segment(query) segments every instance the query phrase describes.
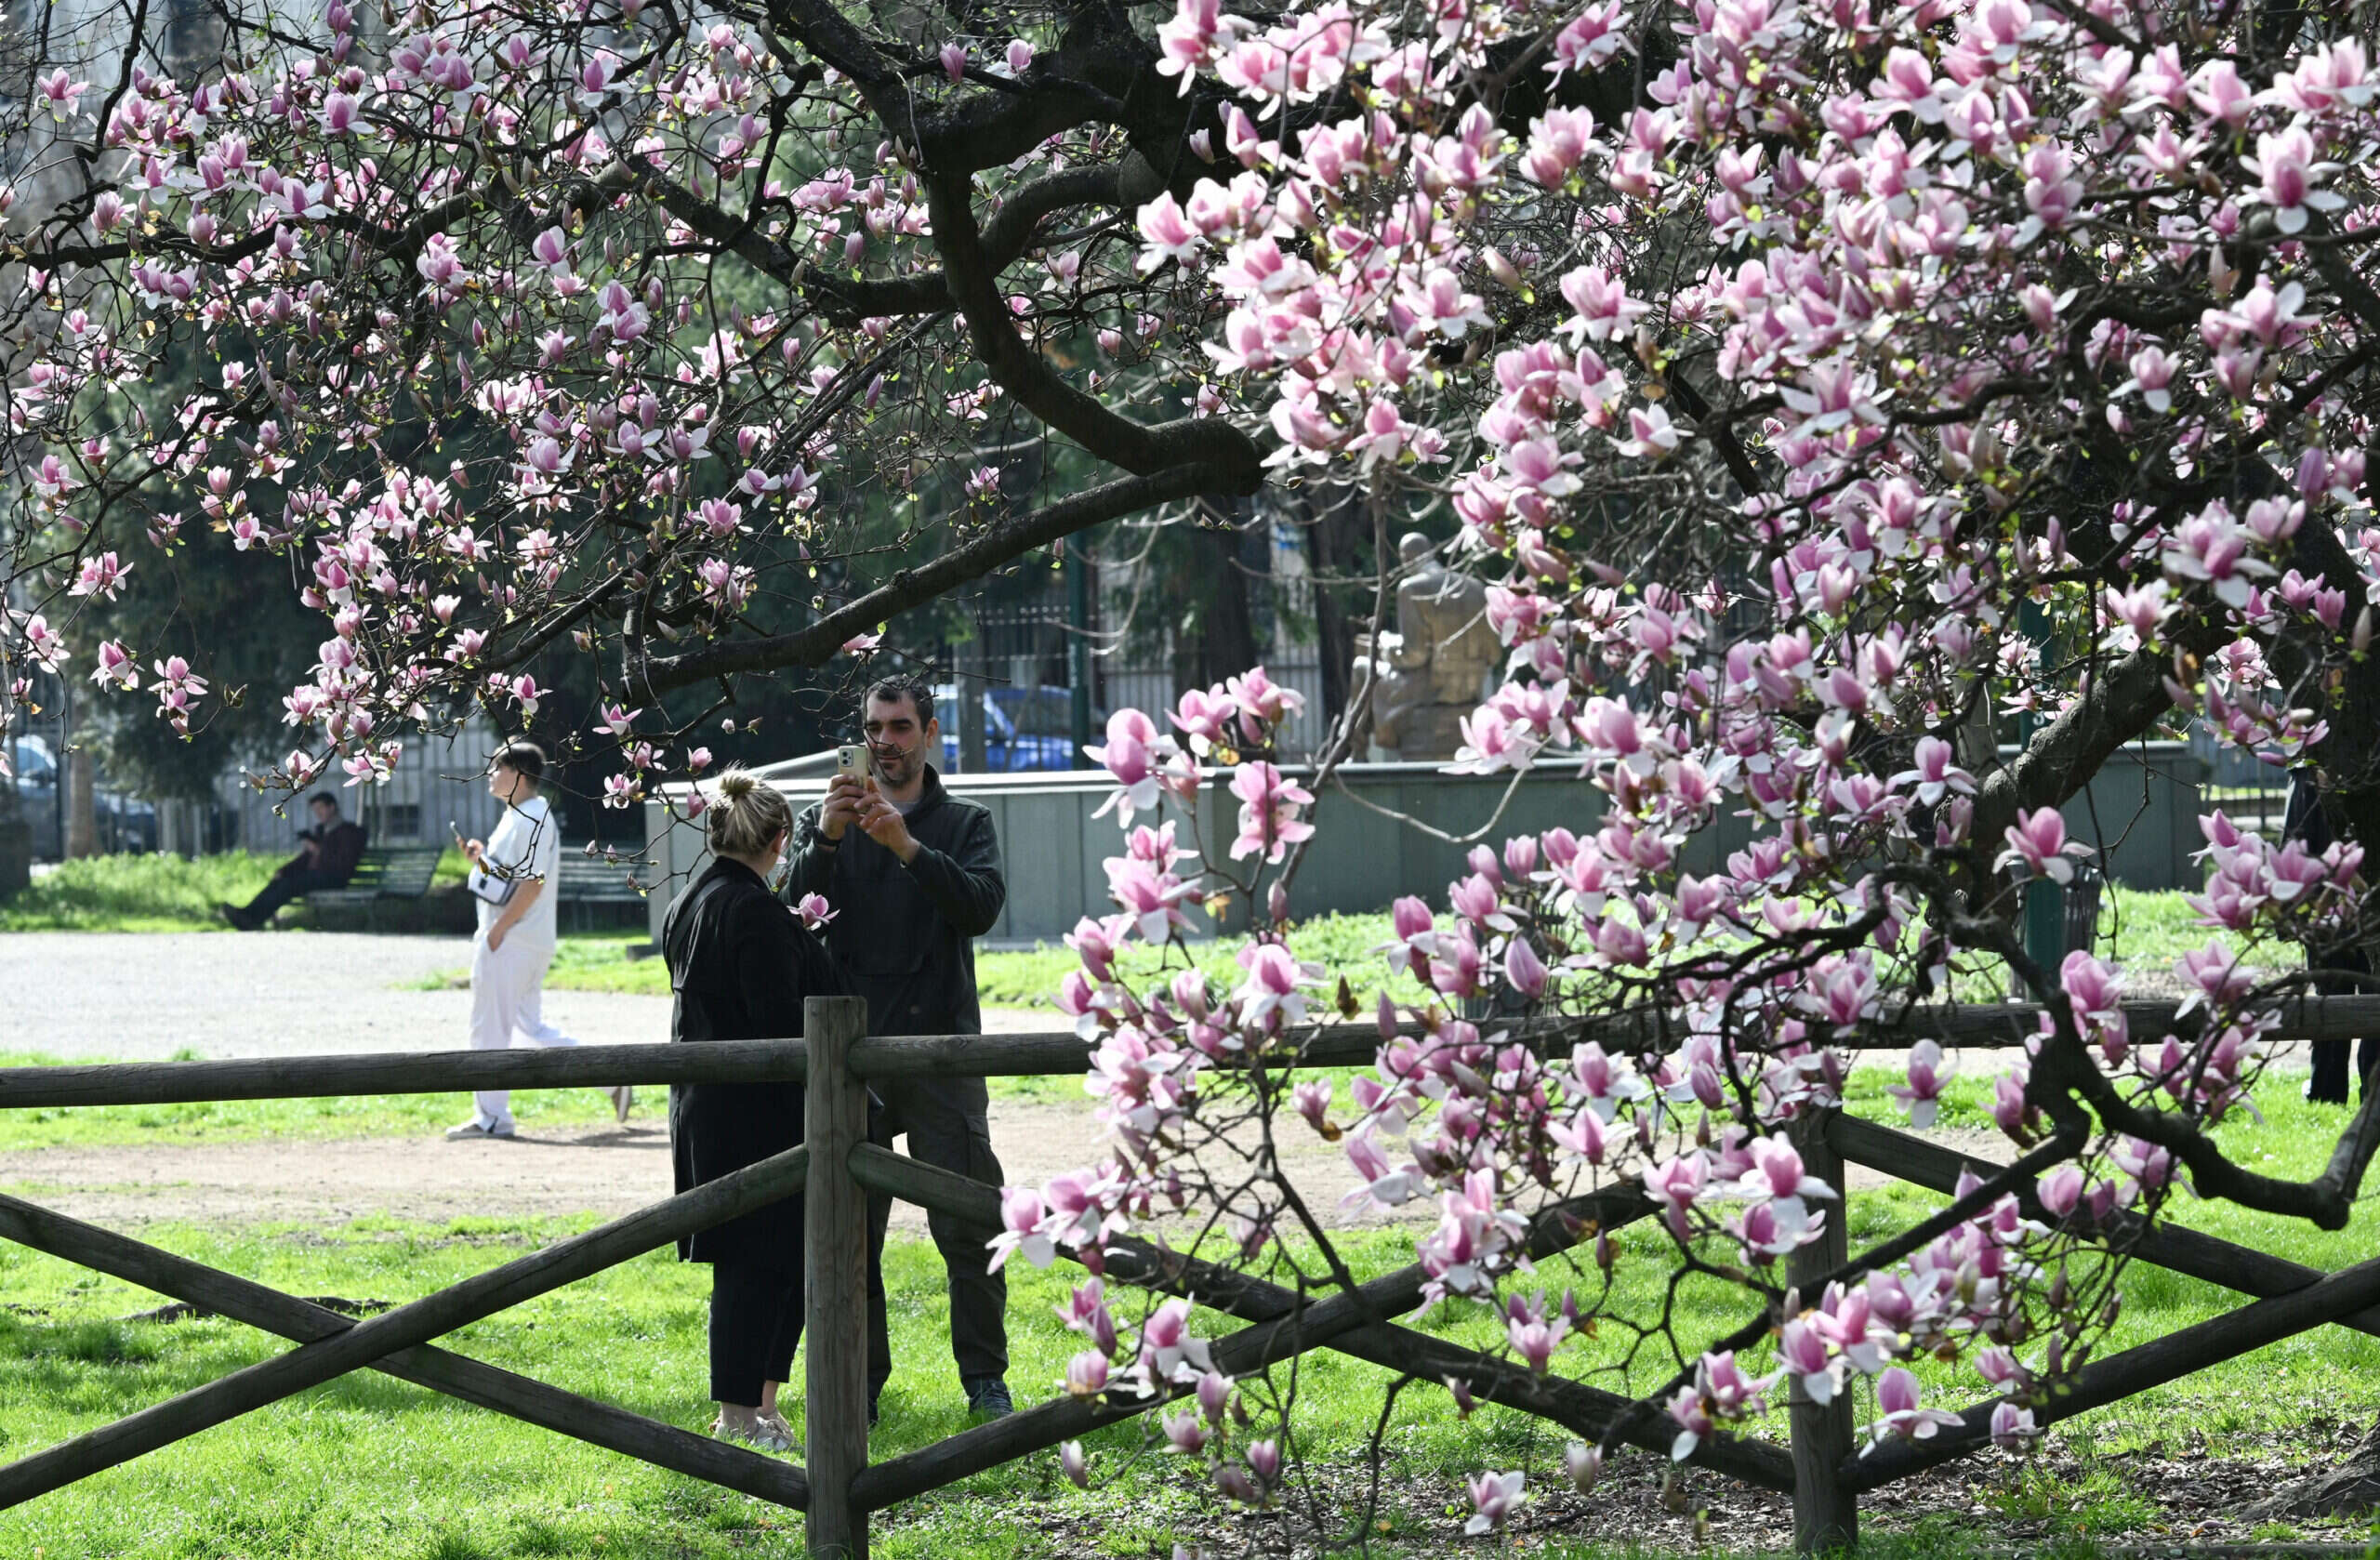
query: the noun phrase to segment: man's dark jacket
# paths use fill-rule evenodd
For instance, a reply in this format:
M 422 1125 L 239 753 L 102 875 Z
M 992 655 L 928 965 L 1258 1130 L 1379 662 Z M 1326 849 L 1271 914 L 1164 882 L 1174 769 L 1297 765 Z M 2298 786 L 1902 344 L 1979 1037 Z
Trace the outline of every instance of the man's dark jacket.
M 801 1037 L 805 997 L 840 994 L 843 989 L 826 950 L 748 866 L 718 858 L 669 908 L 661 941 L 674 996 L 672 1041 L 676 1043 Z M 804 1089 L 797 1083 L 672 1085 L 669 1114 L 674 1185 L 680 1194 L 800 1144 L 804 1134 Z M 751 1263 L 797 1273 L 802 1263 L 802 1199 L 797 1196 L 679 1240 L 684 1261 Z
M 317 839 L 311 870 L 335 879 L 342 887 L 353 875 L 366 844 L 366 831 L 356 823 L 341 818 L 319 835 L 310 830 L 304 837 Z
M 820 827 L 821 806 L 808 808 L 798 821 L 787 894 L 821 893 L 838 914 L 826 929 L 826 941 L 854 992 L 867 999 L 871 1035 L 979 1034 L 982 1021 L 975 985 L 972 940 L 996 925 L 1006 901 L 999 850 L 990 814 L 981 806 L 947 794 L 937 773 L 928 765 L 919 803 L 906 817 L 907 830 L 922 848 L 907 866 L 854 824 L 847 826 L 839 844 L 829 845 Z

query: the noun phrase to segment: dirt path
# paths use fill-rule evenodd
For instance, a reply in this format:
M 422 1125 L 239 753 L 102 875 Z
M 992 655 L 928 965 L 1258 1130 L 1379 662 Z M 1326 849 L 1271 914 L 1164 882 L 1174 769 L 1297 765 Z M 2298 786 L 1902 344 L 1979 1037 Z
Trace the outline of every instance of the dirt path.
M 161 1061 L 186 1050 L 207 1059 L 453 1049 L 468 1045 L 469 990 L 419 988 L 428 978 L 469 964 L 469 943 L 460 937 L 377 936 L 355 933 L 41 933 L 0 935 L 0 1050 L 44 1052 L 70 1059 Z M 548 992 L 544 1014 L 586 1043 L 632 1043 L 667 1038 L 668 1004 L 663 998 L 588 992 Z
M 0 1153 L 0 1190 L 103 1225 L 123 1227 L 162 1221 L 337 1223 L 369 1215 L 439 1222 L 461 1218 L 625 1213 L 670 1195 L 667 1130 L 655 1119 L 641 1117 L 629 1126 L 527 1131 L 512 1142 L 448 1143 L 442 1138 L 392 1137 L 345 1141 L 257 1141 L 131 1147 L 64 1147 Z M 1095 1161 L 1102 1149 L 1089 1104 L 1000 1101 L 993 1105 L 993 1136 L 1011 1183 L 1035 1183 Z M 1283 1137 L 1280 1155 L 1292 1184 L 1331 1228 L 1427 1223 L 1438 1216 L 1435 1204 L 1416 1201 L 1390 1214 L 1339 1204 L 1357 1184 L 1342 1153 L 1295 1122 Z M 1962 1131 L 1930 1135 L 1964 1154 L 2003 1161 L 2009 1149 L 1995 1134 Z M 895 1224 L 922 1230 L 921 1210 L 897 1204 Z M 1858 1170 L 1855 1189 L 1881 1179 Z

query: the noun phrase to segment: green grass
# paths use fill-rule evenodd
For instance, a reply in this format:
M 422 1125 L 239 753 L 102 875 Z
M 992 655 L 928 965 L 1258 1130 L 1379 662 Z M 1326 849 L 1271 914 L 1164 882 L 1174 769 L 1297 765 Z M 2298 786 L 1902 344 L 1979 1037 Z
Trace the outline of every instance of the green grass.
M 245 903 L 264 886 L 284 857 L 234 852 L 190 860 L 165 854 L 99 856 L 63 862 L 0 906 L 0 932 L 66 931 L 172 932 L 224 929 L 214 909 L 218 902 Z
M 545 985 L 549 988 L 667 996 L 670 987 L 666 964 L 655 957 L 630 957 L 648 945 L 645 937 L 615 932 L 563 936 Z M 1290 932 L 1290 945 L 1299 957 L 1347 973 L 1368 994 L 1376 991 L 1386 963 L 1373 949 L 1391 936 L 1387 915 L 1333 915 L 1297 924 Z M 1048 1007 L 1066 973 L 1080 967 L 1075 953 L 1064 945 L 1042 944 L 1030 950 L 977 951 L 978 998 L 987 1007 Z M 1236 959 L 1247 939 L 1233 936 L 1190 944 L 1197 965 L 1217 980 L 1235 985 L 1245 977 Z M 1136 987 L 1183 965 L 1180 953 L 1135 947 L 1118 962 Z M 423 988 L 438 989 L 463 983 L 468 973 L 460 967 L 421 978 Z M 1399 976 L 1389 988 L 1401 1000 L 1417 1000 L 1421 993 L 1408 976 Z
M 677 1560 L 798 1552 L 799 1517 L 372 1375 L 355 1375 L 0 1515 L 0 1554 L 337 1557 L 586 1554 Z M 159 1302 L 138 1289 L 14 1247 L 0 1248 L 0 1456 L 16 1458 L 265 1357 L 280 1346 L 226 1320 L 162 1326 L 121 1320 Z M 2305 1335 L 2080 1420 L 2059 1434 L 2089 1453 L 2071 1479 L 2023 1466 L 1988 1490 L 1994 1517 L 2045 1522 L 2074 1557 L 2141 1531 L 2153 1513 L 2098 1461 L 2130 1447 L 2203 1434 L 2207 1456 L 2256 1448 L 2256 1437 L 2316 1413 L 2352 1420 L 2373 1409 L 2380 1342 L 2355 1334 Z M 1103 1553 L 1136 1556 L 1215 1536 L 1177 1461 L 1137 1454 L 1140 1430 L 1129 1424 L 1092 1436 L 1093 1492 L 1064 1486 L 1046 1453 L 994 1470 L 880 1518 L 875 1550 L 892 1556 L 1078 1554 L 1087 1531 Z M 462 1353 L 698 1431 L 708 1422 L 702 1375 L 706 1274 L 654 1253 L 469 1328 L 444 1342 Z M 331 1228 L 152 1226 L 152 1242 L 289 1290 L 401 1302 L 583 1228 L 592 1221 L 470 1219 L 445 1224 L 367 1218 Z M 1554 1479 L 1563 1434 L 1493 1407 L 1460 1421 L 1444 1393 L 1419 1389 L 1402 1398 L 1389 1447 L 1388 1487 L 1430 1507 L 1461 1500 L 1461 1476 L 1483 1465 L 1528 1468 L 1540 1488 Z M 940 1263 L 930 1245 L 910 1239 L 888 1253 L 897 1372 L 871 1455 L 897 1456 L 961 1428 L 961 1407 L 945 1352 Z M 1373 1368 L 1322 1352 L 1301 1361 L 1299 1383 L 1307 1457 L 1342 1462 L 1357 1451 L 1382 1379 Z M 1012 1273 L 1011 1381 L 1024 1405 L 1051 1396 L 1076 1340 L 1049 1318 L 1076 1273 L 1019 1267 Z M 2128 1346 L 2233 1304 L 2211 1287 L 2135 1270 L 2114 1347 Z M 1621 1233 L 1616 1309 L 1647 1317 L 1660 1303 L 1664 1242 L 1641 1225 Z M 1677 1294 L 1683 1331 L 1706 1336 L 1741 1318 L 1741 1303 L 1715 1284 L 1686 1283 Z M 1613 1369 L 1620 1329 L 1606 1329 L 1572 1363 L 1616 1390 L 1648 1390 L 1664 1371 L 1656 1359 L 1623 1376 Z M 1861 1233 L 1905 1223 L 1935 1199 L 1898 1189 L 1856 1197 L 1850 1215 Z M 2315 1157 L 2294 1112 L 2240 1135 L 2294 1170 Z M 2283 1242 L 2285 1254 L 2327 1263 L 2362 1254 L 2373 1232 L 2363 1216 L 2347 1231 Z M 1345 1249 L 1360 1275 L 1410 1261 L 1408 1231 L 1350 1236 Z M 1976 1535 L 1930 1527 L 1862 1553 L 1911 1556 L 1968 1553 Z M 1423 1330 L 1477 1342 L 1495 1330 L 1478 1313 L 1448 1310 Z M 1922 1368 L 1944 1401 L 1964 1401 L 1966 1384 L 1930 1362 Z M 1540 1553 L 1609 1560 L 1629 1551 L 1534 1542 Z M 2202 1226 L 2236 1236 L 2238 1216 L 2209 1210 Z M 1234 1324 L 1207 1315 L 1210 1335 Z
M 2162 969 L 2208 940 L 2179 892 L 2147 892 L 2114 887 L 2103 895 L 2098 936 L 2101 957 L 2123 964 Z M 658 958 L 628 957 L 646 939 L 615 933 L 563 937 L 547 984 L 549 988 L 668 995 L 668 972 Z M 1348 976 L 1359 999 L 1373 1001 L 1388 968 L 1376 949 L 1392 937 L 1389 915 L 1331 914 L 1296 924 L 1289 944 L 1300 958 Z M 977 951 L 978 996 L 986 1007 L 1048 1007 L 1066 973 L 1080 967 L 1075 953 L 1063 945 L 1038 944 L 1031 950 Z M 1236 959 L 1246 939 L 1228 936 L 1190 944 L 1197 965 L 1216 980 L 1236 985 L 1242 977 Z M 2004 1000 L 2008 987 L 2004 965 L 1981 960 L 1959 981 L 1962 1000 Z M 1181 963 L 1181 955 L 1139 947 L 1119 960 L 1129 981 L 1137 988 Z M 1418 1000 L 1421 989 L 1402 972 L 1388 985 L 1398 1001 Z M 437 988 L 464 980 L 460 968 L 426 978 L 423 985 Z
M 284 857 L 236 853 L 188 861 L 165 855 L 104 857 L 67 863 L 0 907 L 0 932 L 60 930 L 159 932 L 221 929 L 213 910 L 218 901 L 243 902 L 257 892 Z M 2146 892 L 2110 886 L 2103 897 L 2099 932 L 2101 954 L 2120 963 L 2161 967 L 2208 941 L 2179 892 Z M 628 957 L 648 943 L 643 936 L 614 932 L 565 936 L 547 982 L 549 988 L 665 996 L 668 972 L 658 958 Z M 1300 957 L 1349 977 L 1360 999 L 1371 1000 L 1389 972 L 1375 949 L 1392 935 L 1387 913 L 1325 915 L 1293 926 L 1289 943 Z M 1039 944 L 1030 950 L 978 951 L 978 994 L 987 1007 L 1047 1007 L 1064 978 L 1079 961 L 1063 944 Z M 1192 958 L 1213 978 L 1236 985 L 1243 937 L 1223 937 L 1192 943 Z M 2006 974 L 1996 960 L 1978 960 L 1958 979 L 1958 995 L 1964 1000 L 1995 1000 L 2006 996 Z M 1120 962 L 1136 988 L 1180 964 L 1182 955 L 1135 947 Z M 460 882 L 467 864 L 450 848 L 438 868 L 438 883 Z M 1421 991 L 1407 974 L 1397 973 L 1387 987 L 1399 1001 L 1418 1000 Z M 423 978 L 423 987 L 440 988 L 463 983 L 460 966 Z
M 188 859 L 163 853 L 95 856 L 62 863 L 0 905 L 0 932 L 59 931 L 153 932 L 227 930 L 215 912 L 218 902 L 243 904 L 255 895 L 290 854 L 235 852 Z M 443 856 L 432 885 L 460 881 L 469 868 L 460 854 L 450 847 Z
M 0 1515 L 0 1554 L 337 1557 L 593 1554 L 681 1560 L 795 1551 L 798 1518 L 375 1376 L 354 1376 Z M 1994 1518 L 2040 1522 L 2076 1557 L 2141 1532 L 2154 1513 L 2104 1461 L 2157 1444 L 2214 1456 L 2270 1454 L 2267 1438 L 2315 1415 L 2353 1421 L 2380 1408 L 2380 1339 L 2329 1330 L 2299 1336 L 2069 1422 L 2057 1433 L 2082 1471 L 2063 1478 L 2034 1463 L 1996 1480 L 1986 1493 Z M 26 1454 L 266 1356 L 278 1346 L 221 1320 L 165 1326 L 123 1321 L 158 1297 L 14 1246 L 0 1245 L 0 1460 Z M 698 1431 L 708 1421 L 702 1381 L 704 1273 L 652 1254 L 447 1339 L 459 1351 Z M 1045 1454 L 987 1473 L 885 1518 L 875 1547 L 886 1556 L 1068 1554 L 1086 1530 L 1106 1553 L 1136 1555 L 1213 1536 L 1177 1461 L 1137 1454 L 1139 1430 L 1126 1425 L 1092 1437 L 1094 1493 L 1075 1493 Z M 579 1229 L 592 1221 L 479 1218 L 442 1224 L 369 1218 L 329 1228 L 167 1225 L 143 1231 L 153 1243 L 292 1291 L 401 1302 Z M 1461 1421 L 1442 1392 L 1407 1393 L 1391 1436 L 1387 1487 L 1429 1504 L 1461 1500 L 1461 1476 L 1481 1466 L 1527 1467 L 1540 1488 L 1556 1477 L 1562 1433 L 1491 1407 Z M 924 1242 L 906 1241 L 889 1254 L 897 1373 L 872 1453 L 896 1456 L 960 1428 L 960 1404 L 946 1355 L 939 1259 Z M 1372 1368 L 1320 1353 L 1300 1362 L 1301 1422 L 1308 1458 L 1344 1465 L 1371 1421 L 1381 1377 Z M 1076 1340 L 1049 1318 L 1077 1273 L 1012 1268 L 1011 1382 L 1025 1405 L 1051 1396 Z M 2375 1224 L 2364 1210 L 2340 1233 L 2188 1200 L 2175 1212 L 2188 1225 L 2324 1268 L 2367 1256 Z M 2277 1091 L 2262 1126 L 2242 1117 L 2221 1131 L 2234 1156 L 2279 1176 L 2311 1174 L 2344 1114 Z M 2125 1311 L 2107 1351 L 2133 1346 L 2238 1304 L 2215 1287 L 2137 1265 L 2125 1277 Z M 1620 1232 L 1614 1314 L 1649 1320 L 1659 1309 L 1670 1262 L 1659 1232 L 1643 1224 Z M 1654 1354 L 1621 1370 L 1622 1328 L 1606 1326 L 1567 1367 L 1615 1391 L 1649 1391 L 1667 1371 Z M 1921 1218 L 1941 1199 L 1900 1185 L 1855 1196 L 1847 1211 L 1855 1248 Z M 1744 1301 L 1720 1283 L 1692 1278 L 1674 1292 L 1681 1338 L 1707 1339 L 1743 1319 Z M 1413 1231 L 1350 1234 L 1344 1249 L 1360 1276 L 1411 1261 Z M 1919 1367 L 1934 1401 L 1960 1405 L 1976 1395 L 1970 1372 L 1927 1361 Z M 1479 1343 L 1498 1329 L 1475 1309 L 1446 1308 L 1423 1330 Z M 1957 1555 L 1961 1535 L 1943 1530 L 1876 1553 Z M 235 1130 L 221 1117 L 145 1129 L 130 1141 Z M 355 1122 L 403 1120 L 385 1103 L 359 1102 Z M 1540 1552 L 1606 1560 L 1621 1552 L 1548 1543 Z M 280 1131 L 288 1123 L 258 1117 L 235 1130 Z M 1540 1278 L 1555 1289 L 1575 1277 L 1548 1263 Z M 1235 1324 L 1211 1315 L 1200 1326 L 1210 1336 Z M 521 1096 L 524 1116 L 549 1097 Z
M 62 1146 L 107 1147 L 279 1139 L 330 1140 L 430 1134 L 470 1116 L 472 1109 L 469 1093 L 344 1096 L 332 1098 L 0 1110 L 0 1152 Z M 512 1096 L 514 1115 L 527 1129 L 592 1127 L 613 1122 L 612 1107 L 601 1091 L 591 1089 L 517 1091 Z M 666 1110 L 666 1092 L 656 1090 L 641 1092 L 636 1117 L 648 1125 L 658 1123 Z M 60 1065 L 60 1059 L 40 1053 L 0 1052 L 0 1066 Z

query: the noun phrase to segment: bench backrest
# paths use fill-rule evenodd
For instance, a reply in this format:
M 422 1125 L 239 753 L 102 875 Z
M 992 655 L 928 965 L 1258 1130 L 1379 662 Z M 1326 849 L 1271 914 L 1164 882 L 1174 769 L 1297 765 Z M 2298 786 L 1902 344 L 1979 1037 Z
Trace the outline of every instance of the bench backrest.
M 355 873 L 347 885 L 350 889 L 371 889 L 384 894 L 400 897 L 419 897 L 427 892 L 443 851 L 439 847 L 383 847 L 367 849 L 359 860 Z
M 601 855 L 586 856 L 583 846 L 565 846 L 561 853 L 557 888 L 558 897 L 573 899 L 617 899 L 625 901 L 641 898 L 628 880 L 629 864 L 605 861 Z

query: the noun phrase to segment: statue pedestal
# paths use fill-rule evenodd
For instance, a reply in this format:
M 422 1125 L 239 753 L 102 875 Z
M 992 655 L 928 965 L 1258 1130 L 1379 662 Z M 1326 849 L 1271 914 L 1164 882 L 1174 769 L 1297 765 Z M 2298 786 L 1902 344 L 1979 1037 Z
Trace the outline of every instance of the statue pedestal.
M 1404 713 L 1395 756 L 1407 761 L 1445 761 L 1452 759 L 1462 743 L 1461 721 L 1472 714 L 1475 707 L 1468 705 L 1429 704 L 1412 707 Z

